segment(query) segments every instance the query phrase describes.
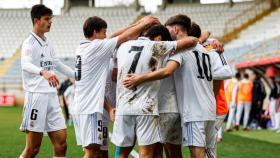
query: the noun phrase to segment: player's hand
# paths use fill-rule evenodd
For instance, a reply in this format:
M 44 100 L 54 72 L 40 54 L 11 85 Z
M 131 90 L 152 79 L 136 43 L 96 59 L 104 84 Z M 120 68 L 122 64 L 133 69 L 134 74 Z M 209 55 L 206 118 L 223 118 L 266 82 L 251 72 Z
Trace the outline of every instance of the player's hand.
M 123 81 L 123 85 L 127 88 L 131 90 L 136 89 L 134 88 L 143 82 L 142 77 L 141 75 L 133 74 L 128 74 L 127 78 Z
M 153 16 L 146 16 L 140 20 L 140 24 L 141 23 L 144 25 L 151 25 L 160 24 L 160 21 L 158 20 L 159 19 Z
M 109 111 L 109 116 L 111 121 L 114 122 L 115 120 L 115 114 L 116 110 L 117 109 L 113 108 Z
M 55 74 L 53 74 L 47 71 L 42 71 L 41 73 L 43 77 L 47 80 L 48 80 L 50 86 L 53 87 L 57 87 L 59 85 L 59 81 Z
M 215 49 L 217 53 L 222 54 L 224 52 L 224 48 L 223 44 L 219 41 L 218 40 L 214 40 L 212 44 L 213 48 Z

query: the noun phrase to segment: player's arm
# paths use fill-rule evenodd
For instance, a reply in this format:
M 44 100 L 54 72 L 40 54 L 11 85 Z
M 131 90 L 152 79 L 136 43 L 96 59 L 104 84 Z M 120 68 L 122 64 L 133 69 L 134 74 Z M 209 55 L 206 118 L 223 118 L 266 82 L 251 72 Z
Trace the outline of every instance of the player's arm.
M 176 49 L 175 52 L 176 53 L 180 52 L 182 50 L 186 50 L 184 49 L 190 48 L 196 46 L 199 41 L 196 37 L 194 37 L 188 36 L 190 37 L 186 37 L 176 41 L 177 43 Z
M 219 54 L 216 52 L 211 52 L 210 55 L 212 65 L 213 73 L 213 78 L 216 80 L 223 80 L 231 78 L 234 75 L 231 67 L 227 62 L 223 55 L 224 54 Z
M 53 87 L 57 87 L 59 84 L 58 77 L 57 79 L 56 75 L 51 73 L 47 71 L 41 70 L 43 69 L 36 66 L 37 65 L 32 64 L 33 59 L 32 58 L 32 48 L 30 46 L 26 45 L 23 44 L 21 55 L 21 64 L 22 70 L 31 73 L 36 74 L 42 76 L 47 80 L 48 80 L 50 86 Z
M 70 78 L 75 79 L 75 73 L 73 69 L 72 69 L 68 66 L 64 64 L 57 58 L 55 58 L 54 61 L 55 65 L 55 69 L 65 75 Z
M 104 107 L 105 109 L 109 114 L 110 119 L 113 123 L 115 120 L 115 113 L 116 109 L 114 108 L 112 108 L 112 107 L 108 102 L 106 98 L 104 100 Z
M 200 39 L 198 39 L 200 44 L 202 44 L 210 37 L 211 33 L 212 32 L 207 31 L 205 32 L 203 32 L 199 38 Z
M 144 30 L 148 27 L 155 24 L 159 24 L 160 23 L 157 18 L 151 16 L 147 16 L 143 18 L 137 25 L 133 26 L 121 33 L 118 37 L 117 47 L 118 47 L 123 43 L 127 41 L 136 37 L 137 36 Z
M 118 36 L 125 32 L 127 30 L 132 28 L 133 27 L 134 27 L 140 23 L 138 22 L 136 23 L 135 23 L 131 25 L 130 25 L 127 27 L 121 29 L 116 32 L 115 32 L 108 38 L 113 38 Z
M 171 76 L 176 70 L 179 66 L 179 65 L 177 62 L 173 61 L 168 61 L 168 62 L 164 68 L 161 68 L 155 71 L 149 73 L 143 74 L 129 74 L 127 78 L 123 81 L 124 86 L 129 89 L 132 89 L 138 85 L 145 82 L 151 81 L 158 80 Z

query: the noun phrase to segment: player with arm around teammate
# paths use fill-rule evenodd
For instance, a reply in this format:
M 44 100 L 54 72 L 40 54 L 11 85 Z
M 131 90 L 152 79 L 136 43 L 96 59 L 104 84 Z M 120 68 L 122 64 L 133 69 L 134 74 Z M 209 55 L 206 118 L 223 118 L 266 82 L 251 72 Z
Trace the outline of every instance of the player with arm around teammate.
M 150 16 L 145 18 L 138 23 L 128 27 L 128 28 L 118 32 L 113 35 L 112 38 L 106 38 L 107 23 L 102 18 L 94 16 L 95 17 L 90 17 L 84 22 L 83 29 L 85 40 L 82 40 L 76 50 L 76 72 L 75 76 L 76 82 L 75 96 L 74 101 L 77 107 L 79 130 L 81 140 L 81 144 L 85 152 L 84 158 L 91 158 L 100 157 L 101 155 L 100 147 L 102 143 L 103 128 L 102 123 L 102 116 L 104 108 L 104 102 L 106 79 L 110 58 L 117 47 L 124 42 L 140 34 L 147 26 L 158 23 L 157 19 Z
M 178 68 L 174 75 L 177 99 L 183 127 L 183 146 L 189 146 L 192 157 L 205 157 L 205 148 L 214 147 L 214 127 L 216 116 L 216 109 L 215 98 L 213 93 L 212 80 L 215 79 L 221 79 L 231 77 L 231 72 L 228 66 L 227 67 L 216 65 L 215 60 L 220 60 L 219 56 L 212 59 L 207 55 L 207 51 L 200 45 L 199 45 L 182 53 L 177 54 L 170 58 L 169 61 L 165 67 L 153 72 L 142 75 L 133 75 L 124 81 L 124 85 L 129 88 L 131 88 L 145 81 L 150 81 L 164 78 L 166 74 L 171 75 Z M 182 30 L 182 23 L 178 21 L 179 17 L 185 15 L 178 15 L 170 18 L 166 23 L 166 25 L 174 39 L 180 39 L 186 37 L 190 27 L 186 30 Z M 206 110 L 204 107 L 208 105 Z

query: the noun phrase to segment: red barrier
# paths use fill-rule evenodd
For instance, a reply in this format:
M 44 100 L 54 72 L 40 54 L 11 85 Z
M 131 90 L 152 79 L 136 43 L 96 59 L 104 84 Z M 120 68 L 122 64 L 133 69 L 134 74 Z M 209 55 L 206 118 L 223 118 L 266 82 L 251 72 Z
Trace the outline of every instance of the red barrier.
M 4 95 L 6 94 L 2 95 L 1 93 L 0 98 L 0 106 L 5 107 L 10 107 L 15 105 L 15 97 L 12 95 Z

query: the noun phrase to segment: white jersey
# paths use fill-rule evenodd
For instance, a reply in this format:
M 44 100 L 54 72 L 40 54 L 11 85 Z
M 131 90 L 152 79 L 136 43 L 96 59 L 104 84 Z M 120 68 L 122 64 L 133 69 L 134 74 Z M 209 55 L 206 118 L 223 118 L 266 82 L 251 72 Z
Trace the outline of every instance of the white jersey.
M 143 73 L 148 73 L 156 70 L 162 66 L 162 62 L 166 55 L 174 52 L 177 46 L 177 42 L 162 42 L 152 41 L 145 37 L 141 37 L 136 40 L 129 41 L 121 45 L 117 52 L 118 64 L 117 94 L 117 106 L 116 115 L 158 115 L 158 92 L 160 87 L 160 81 L 156 81 L 148 82 L 142 84 L 138 86 L 133 90 L 128 89 L 123 86 L 122 81 L 127 78 L 127 74 L 136 73 L 136 74 Z
M 165 78 L 160 81 L 160 89 L 158 93 L 158 105 L 159 113 L 178 113 L 178 107 L 177 102 L 175 85 L 174 76 L 172 75 L 171 77 Z M 167 62 L 166 60 L 170 57 L 168 56 L 167 56 L 164 61 L 164 66 L 162 67 L 165 67 Z
M 85 40 L 81 42 L 76 51 L 76 70 L 75 77 L 76 81 L 75 98 L 74 100 L 78 110 L 78 114 L 92 114 L 98 112 L 102 114 L 103 112 L 103 105 L 104 101 L 106 80 L 109 62 L 112 55 L 117 45 L 118 39 L 116 36 L 115 38 L 102 40 L 96 39 L 92 41 Z
M 63 64 L 59 59 L 55 57 L 53 47 L 49 41 L 46 38 L 42 39 L 35 34 L 36 33 L 31 32 L 27 39 L 25 39 L 22 45 L 21 54 L 21 65 L 22 71 L 23 87 L 25 91 L 32 92 L 46 93 L 53 92 L 57 92 L 56 88 L 50 86 L 47 80 L 43 78 L 43 77 L 39 75 L 41 70 L 44 70 L 49 72 L 55 74 L 55 69 L 71 78 L 74 78 L 74 71 L 70 68 Z
M 74 102 L 75 90 L 74 85 L 70 85 L 72 86 L 69 86 L 66 90 L 63 95 L 66 97 L 67 97 L 68 105 L 70 114 L 75 115 L 73 114 L 77 114 L 77 110 L 75 105 Z
M 115 61 L 116 62 L 115 60 L 114 62 L 115 58 L 111 58 L 109 68 L 109 70 L 107 74 L 106 84 L 105 91 L 105 97 L 109 104 L 114 108 L 116 107 L 116 81 L 115 83 L 112 79 L 112 72 L 113 68 L 117 68 L 116 67 Z M 109 120 L 109 116 L 107 111 L 104 108 L 104 115 L 102 116 L 106 117 L 107 120 Z
M 222 66 L 221 59 L 217 56 L 214 55 L 210 56 L 202 45 L 198 45 L 192 49 L 187 50 L 183 53 L 179 53 L 173 56 L 169 59 L 177 62 L 180 64 L 180 68 L 176 71 L 174 76 L 177 95 L 177 99 L 181 115 L 182 123 L 187 122 L 197 121 L 216 120 L 216 104 L 213 89 L 213 79 L 218 78 L 227 78 L 233 75 L 228 72 L 227 66 Z

